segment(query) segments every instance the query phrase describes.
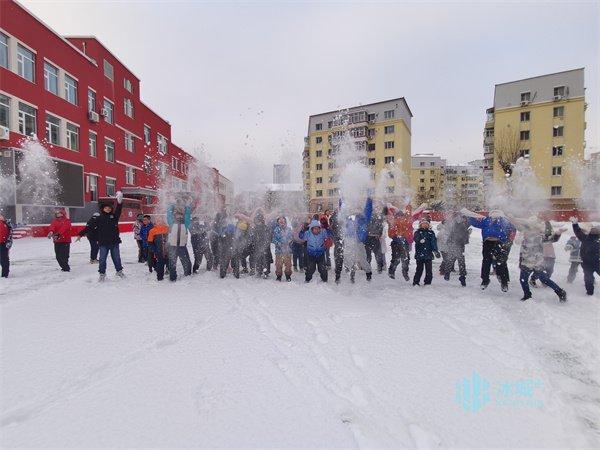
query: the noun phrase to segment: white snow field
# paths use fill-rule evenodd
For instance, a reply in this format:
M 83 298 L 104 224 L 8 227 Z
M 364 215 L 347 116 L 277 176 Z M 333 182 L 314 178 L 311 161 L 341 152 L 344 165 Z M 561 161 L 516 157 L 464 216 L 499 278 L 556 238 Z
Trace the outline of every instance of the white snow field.
M 566 285 L 567 255 L 564 251 L 565 235 L 556 246 L 558 257 L 555 279 L 568 290 L 569 300 L 563 305 L 549 288 L 534 289 L 534 299 L 523 303 L 516 266 L 518 246 L 511 253 L 511 285 L 509 293 L 502 293 L 495 279 L 486 291 L 479 290 L 480 238 L 476 229 L 468 249 L 468 287 L 461 289 L 456 276 L 447 283 L 436 272 L 432 287 L 418 287 L 377 274 L 369 285 L 360 273 L 353 287 L 345 273 L 342 285 L 318 283 L 305 284 L 301 273 L 295 273 L 292 284 L 249 278 L 220 280 L 214 272 L 160 283 L 136 259 L 136 247 L 131 234 L 124 234 L 122 251 L 127 279 L 117 279 L 109 262 L 108 281 L 99 285 L 95 266 L 89 265 L 87 241 L 72 244 L 72 273 L 61 273 L 54 260 L 51 243 L 44 239 L 25 239 L 14 242 L 11 278 L 0 280 L 1 324 L 1 446 L 6 447 L 312 447 L 330 448 L 539 447 L 600 447 L 599 294 L 585 296 L 581 271 L 573 285 Z

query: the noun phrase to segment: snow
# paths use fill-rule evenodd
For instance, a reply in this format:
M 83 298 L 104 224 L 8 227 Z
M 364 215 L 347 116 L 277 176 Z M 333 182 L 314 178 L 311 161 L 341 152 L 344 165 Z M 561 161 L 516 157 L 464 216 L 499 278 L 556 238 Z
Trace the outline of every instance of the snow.
M 599 295 L 585 296 L 581 270 L 573 286 L 565 283 L 569 257 L 562 249 L 568 236 L 555 245 L 558 257 L 554 279 L 569 292 L 569 301 L 562 305 L 548 288 L 534 289 L 534 299 L 522 304 L 517 269 L 518 246 L 511 251 L 511 286 L 508 294 L 502 293 L 495 279 L 486 291 L 479 290 L 480 236 L 475 230 L 467 254 L 468 286 L 461 289 L 456 276 L 447 283 L 435 273 L 432 287 L 412 287 L 406 282 L 375 274 L 370 285 L 359 272 L 356 285 L 351 285 L 346 274 L 341 285 L 304 282 L 299 272 L 290 284 L 251 278 L 220 280 L 215 273 L 202 273 L 175 282 L 159 282 L 136 259 L 136 247 L 131 234 L 124 234 L 122 252 L 127 279 L 117 279 L 109 262 L 108 281 L 99 285 L 95 266 L 88 264 L 88 242 L 72 244 L 72 273 L 60 273 L 48 240 L 27 238 L 14 243 L 10 279 L 0 281 L 2 341 L 1 440 L 2 447 L 367 447 L 598 447 L 600 443 L 600 377 L 598 367 Z M 457 385 L 476 374 L 489 381 L 491 400 L 478 411 L 466 410 L 456 401 Z M 497 405 L 498 388 L 528 381 L 537 383 L 532 395 L 518 398 L 533 403 Z

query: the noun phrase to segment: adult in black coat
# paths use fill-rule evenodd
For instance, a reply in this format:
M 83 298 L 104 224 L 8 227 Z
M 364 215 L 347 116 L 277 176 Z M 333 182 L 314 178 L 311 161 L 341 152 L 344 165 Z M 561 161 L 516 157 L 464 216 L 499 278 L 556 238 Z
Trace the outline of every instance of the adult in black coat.
M 117 207 L 113 209 L 113 203 L 107 203 L 101 204 L 101 212 L 96 221 L 96 226 L 99 248 L 99 265 L 100 281 L 104 281 L 106 272 L 106 262 L 109 252 L 118 276 L 124 277 L 122 264 L 121 262 L 119 245 L 121 242 L 118 224 L 122 209 L 123 194 L 120 191 L 116 193 Z
M 597 225 L 592 227 L 589 233 L 584 233 L 579 226 L 577 218 L 571 217 L 571 221 L 573 224 L 573 230 L 576 236 L 581 242 L 580 254 L 582 262 L 582 267 L 584 274 L 584 281 L 587 294 L 592 296 L 594 293 L 594 274 L 600 275 L 600 226 Z

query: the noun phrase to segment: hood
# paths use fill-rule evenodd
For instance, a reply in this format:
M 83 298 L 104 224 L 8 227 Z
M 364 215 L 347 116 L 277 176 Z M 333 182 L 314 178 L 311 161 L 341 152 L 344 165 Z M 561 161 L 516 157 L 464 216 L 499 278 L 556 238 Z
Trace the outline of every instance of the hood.
M 319 220 L 314 219 L 310 222 L 309 227 L 309 229 L 311 229 L 315 227 L 321 228 L 321 224 Z

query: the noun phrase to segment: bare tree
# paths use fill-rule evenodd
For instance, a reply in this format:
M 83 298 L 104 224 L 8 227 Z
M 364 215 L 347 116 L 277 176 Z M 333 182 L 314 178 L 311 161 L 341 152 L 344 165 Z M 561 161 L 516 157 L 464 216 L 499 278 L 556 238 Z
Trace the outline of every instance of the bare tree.
M 512 174 L 514 165 L 521 155 L 522 147 L 522 143 L 520 134 L 518 130 L 515 130 L 508 128 L 501 130 L 499 134 L 497 134 L 494 140 L 496 160 L 506 175 L 511 176 Z

